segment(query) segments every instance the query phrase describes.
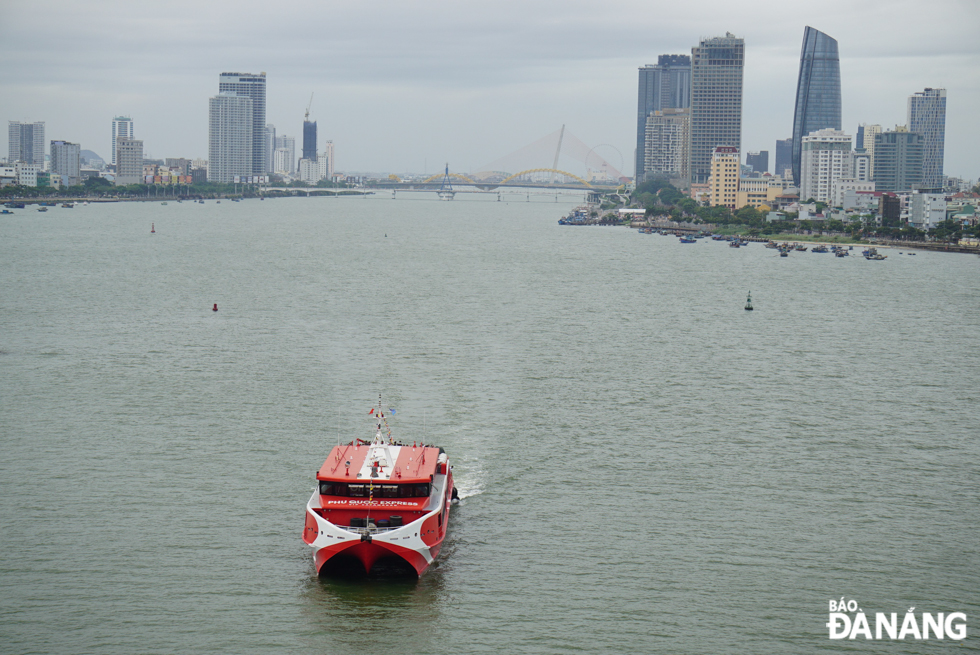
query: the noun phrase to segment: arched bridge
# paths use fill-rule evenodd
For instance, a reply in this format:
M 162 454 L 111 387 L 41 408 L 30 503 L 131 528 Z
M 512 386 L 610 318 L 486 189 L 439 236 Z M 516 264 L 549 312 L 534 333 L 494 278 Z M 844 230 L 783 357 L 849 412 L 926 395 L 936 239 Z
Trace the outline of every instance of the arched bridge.
M 483 188 L 495 188 L 501 186 L 507 186 L 509 182 L 527 174 L 542 172 L 556 173 L 573 179 L 577 181 L 586 188 L 593 188 L 593 185 L 577 175 L 562 170 L 551 168 L 535 168 L 521 171 L 510 175 L 500 182 L 478 181 L 467 176 L 455 173 L 448 173 L 449 177 Z M 432 176 L 423 181 L 422 184 L 430 184 L 442 179 L 446 176 L 443 172 Z M 508 185 L 511 186 L 518 186 L 518 184 Z M 567 188 L 569 185 L 562 185 Z

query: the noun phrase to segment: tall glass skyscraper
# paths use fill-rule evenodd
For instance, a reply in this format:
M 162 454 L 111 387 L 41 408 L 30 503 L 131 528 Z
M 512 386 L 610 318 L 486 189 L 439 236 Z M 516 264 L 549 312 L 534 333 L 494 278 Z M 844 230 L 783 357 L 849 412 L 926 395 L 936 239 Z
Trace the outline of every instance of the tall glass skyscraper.
M 741 152 L 741 127 L 744 56 L 744 40 L 728 32 L 725 36 L 701 40 L 698 47 L 692 48 L 690 153 L 691 161 L 690 167 L 692 183 L 706 183 L 711 175 L 712 159 L 716 146 L 732 147 Z
M 308 159 L 315 162 L 317 158 L 317 150 L 316 146 L 317 136 L 317 125 L 316 121 L 311 122 L 304 119 L 303 126 L 303 135 L 302 158 Z
M 224 92 L 229 92 L 252 99 L 251 138 L 251 175 L 264 175 L 269 172 L 266 168 L 266 75 L 264 71 L 258 75 L 247 73 L 227 72 L 221 74 L 219 78 L 219 95 Z
M 792 169 L 792 138 L 776 140 L 775 159 L 775 168 L 774 173 L 780 176 L 784 179 L 788 179 L 785 173 L 787 169 Z
M 826 129 L 842 130 L 841 107 L 841 89 L 838 44 L 836 40 L 808 25 L 805 29 L 801 56 L 794 118 L 792 164 L 794 182 L 798 187 L 801 182 L 801 166 L 802 138 L 817 130 Z
M 648 116 L 653 112 L 668 109 L 681 109 L 690 107 L 691 61 L 688 55 L 659 55 L 658 65 L 649 65 L 639 68 L 637 131 L 634 176 L 635 182 L 641 182 L 645 173 L 646 130 Z
M 924 139 L 921 186 L 932 189 L 941 189 L 943 185 L 945 120 L 946 106 L 946 89 L 927 88 L 922 92 L 917 92 L 908 98 L 907 124 L 909 132 L 922 134 Z

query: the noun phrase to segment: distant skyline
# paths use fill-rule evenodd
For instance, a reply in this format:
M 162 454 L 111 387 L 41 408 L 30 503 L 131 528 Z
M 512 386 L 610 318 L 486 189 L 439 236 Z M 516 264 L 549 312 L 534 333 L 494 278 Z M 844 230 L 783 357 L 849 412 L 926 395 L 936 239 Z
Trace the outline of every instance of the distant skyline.
M 936 0 L 924 11 L 922 2 L 832 1 L 813 6 L 698 1 L 682 5 L 653 6 L 643 1 L 594 4 L 497 2 L 472 6 L 455 3 L 257 3 L 194 3 L 178 0 L 160 4 L 5 1 L 0 22 L 0 104 L 3 120 L 46 121 L 46 138 L 73 141 L 111 162 L 108 146 L 113 116 L 131 116 L 147 157 L 208 157 L 208 99 L 215 94 L 215 79 L 224 70 L 268 74 L 266 122 L 276 125 L 277 133 L 300 138 L 310 93 L 315 93 L 310 119 L 318 122 L 318 148 L 333 140 L 338 171 L 435 173 L 448 161 L 452 170 L 469 173 L 564 126 L 589 145 L 610 144 L 619 150 L 631 176 L 636 136 L 637 69 L 665 54 L 689 54 L 699 40 L 731 33 L 745 40 L 742 151 L 775 150 L 775 141 L 791 136 L 801 42 L 807 24 L 835 38 L 840 46 L 843 131 L 854 137 L 858 123 L 905 124 L 907 97 L 928 87 L 947 89 L 945 174 L 977 179 L 980 174 L 980 127 L 973 112 L 980 104 L 980 47 L 973 34 L 980 23 L 980 3 L 964 0 Z

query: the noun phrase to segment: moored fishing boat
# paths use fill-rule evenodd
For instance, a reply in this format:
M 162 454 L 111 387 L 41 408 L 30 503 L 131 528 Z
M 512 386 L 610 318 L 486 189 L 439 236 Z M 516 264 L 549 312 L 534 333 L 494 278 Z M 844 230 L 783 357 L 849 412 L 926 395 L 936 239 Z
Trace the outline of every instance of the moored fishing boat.
M 318 573 L 370 573 L 377 563 L 386 561 L 421 575 L 438 555 L 446 535 L 452 500 L 457 497 L 448 457 L 442 448 L 429 445 L 399 443 L 392 440 L 385 413 L 379 397 L 378 407 L 370 412 L 376 430 L 372 441 L 356 439 L 347 444 L 334 447 L 316 476 L 317 484 L 307 506 L 303 540 L 313 548 L 313 559 Z

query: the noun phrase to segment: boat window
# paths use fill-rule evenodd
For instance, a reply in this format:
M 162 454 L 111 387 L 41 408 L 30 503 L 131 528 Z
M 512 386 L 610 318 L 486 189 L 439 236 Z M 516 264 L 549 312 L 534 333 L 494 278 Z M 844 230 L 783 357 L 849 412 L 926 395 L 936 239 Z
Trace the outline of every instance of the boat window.
M 373 484 L 373 498 L 421 498 L 430 496 L 430 486 L 427 482 L 420 484 Z M 372 494 L 371 485 L 362 484 L 333 483 L 322 481 L 319 484 L 319 493 L 323 495 L 362 498 L 369 498 Z
M 348 495 L 351 497 L 369 497 L 368 485 L 359 484 L 357 485 L 348 485 Z
M 323 482 L 321 481 L 319 485 L 321 495 L 346 496 L 347 494 L 347 484 L 332 484 L 328 482 Z

